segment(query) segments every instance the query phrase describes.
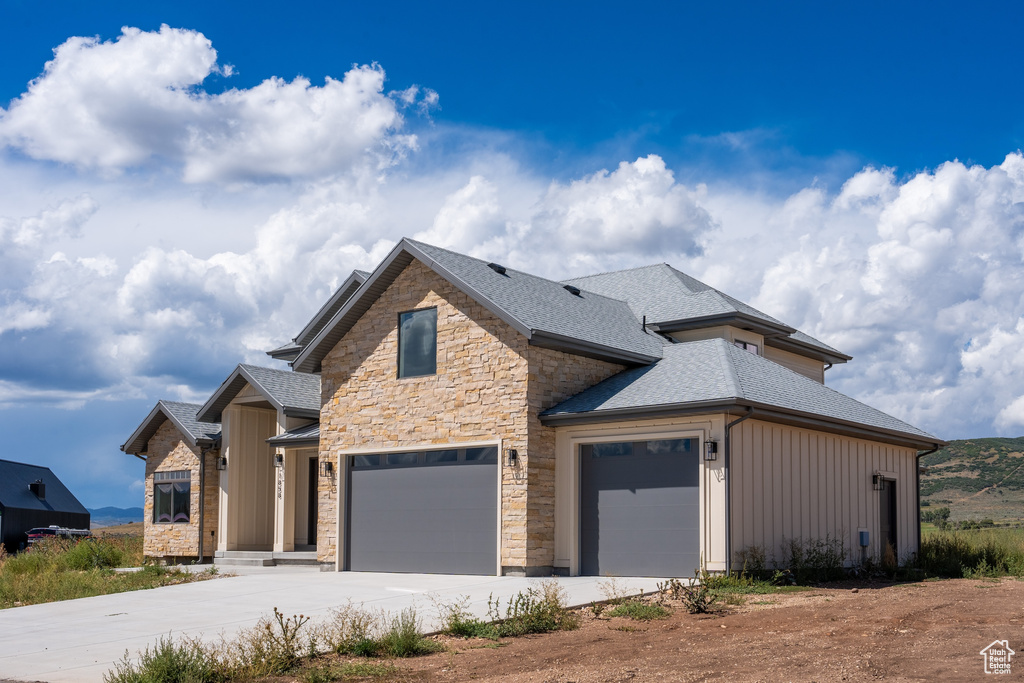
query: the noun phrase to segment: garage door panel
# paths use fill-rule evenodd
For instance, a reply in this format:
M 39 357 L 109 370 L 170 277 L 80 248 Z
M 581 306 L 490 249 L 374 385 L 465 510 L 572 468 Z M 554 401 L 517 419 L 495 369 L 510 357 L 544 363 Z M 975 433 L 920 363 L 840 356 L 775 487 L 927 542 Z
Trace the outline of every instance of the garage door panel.
M 348 532 L 348 565 L 352 571 L 366 571 L 474 574 L 495 574 L 497 562 L 497 464 L 461 463 L 406 467 L 354 469 L 350 472 Z
M 586 448 L 581 449 L 580 567 L 583 574 L 608 575 L 687 576 L 699 565 L 699 463 L 697 441 L 688 450 L 666 454 L 633 456 L 628 453 L 609 457 L 592 457 Z M 636 442 L 641 452 L 647 451 L 646 442 Z

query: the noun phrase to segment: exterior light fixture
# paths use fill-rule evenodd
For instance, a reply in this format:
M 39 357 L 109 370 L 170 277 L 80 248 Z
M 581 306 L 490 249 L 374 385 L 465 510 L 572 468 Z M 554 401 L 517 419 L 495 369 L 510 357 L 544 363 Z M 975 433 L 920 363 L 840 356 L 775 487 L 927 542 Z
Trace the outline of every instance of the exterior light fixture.
M 718 446 L 717 442 L 709 437 L 704 443 L 704 460 L 709 461 L 713 461 L 717 460 Z
M 507 464 L 510 466 L 516 466 L 518 463 L 518 450 L 513 448 L 509 448 L 505 450 Z
M 329 478 L 333 476 L 333 471 L 334 469 L 332 461 L 326 460 L 320 463 L 320 476 L 322 477 Z
M 274 463 L 275 467 L 281 468 L 284 464 L 284 458 L 283 454 L 275 454 L 274 459 Z
M 227 469 L 227 458 L 224 456 L 219 456 L 216 461 L 216 469 L 222 471 Z
M 872 478 L 873 486 L 873 490 L 878 491 L 882 491 L 884 488 L 884 480 L 881 474 L 875 473 Z

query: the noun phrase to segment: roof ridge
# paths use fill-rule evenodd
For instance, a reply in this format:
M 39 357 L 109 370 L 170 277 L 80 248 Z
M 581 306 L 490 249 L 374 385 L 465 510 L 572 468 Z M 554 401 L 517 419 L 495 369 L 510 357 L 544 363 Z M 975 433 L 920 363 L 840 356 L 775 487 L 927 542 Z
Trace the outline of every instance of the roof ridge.
M 667 267 L 670 269 L 675 270 L 670 264 L 663 262 L 615 270 L 604 271 L 587 275 L 578 276 L 559 281 L 560 282 L 569 282 L 575 280 L 584 279 L 634 271 L 655 268 L 661 266 Z
M 489 261 L 470 255 L 407 238 L 402 239 L 417 247 L 425 246 L 429 248 L 438 250 L 462 258 L 467 258 L 486 265 Z M 560 286 L 569 281 L 556 280 L 532 273 L 527 271 L 501 265 L 507 270 L 515 274 L 545 281 Z M 628 305 L 627 301 L 589 290 L 585 288 L 579 288 L 591 295 L 605 300 L 619 302 Z M 448 273 L 457 279 L 461 280 L 458 276 L 453 273 Z
M 716 348 L 726 376 L 726 380 L 733 390 L 733 398 L 743 398 L 744 396 L 739 376 L 733 364 L 732 358 L 730 356 L 732 348 L 740 351 L 726 340 L 721 338 L 715 338 L 711 340 L 714 344 Z

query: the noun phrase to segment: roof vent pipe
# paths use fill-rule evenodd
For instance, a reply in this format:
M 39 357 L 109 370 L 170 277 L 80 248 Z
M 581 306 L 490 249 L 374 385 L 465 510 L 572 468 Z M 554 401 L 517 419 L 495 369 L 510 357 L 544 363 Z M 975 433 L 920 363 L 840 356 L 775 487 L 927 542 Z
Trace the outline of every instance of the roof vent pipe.
M 38 500 L 45 500 L 45 483 L 40 479 L 29 484 L 30 491 L 37 496 Z
M 578 297 L 581 296 L 581 290 L 573 285 L 567 284 L 562 287 L 572 294 Z
M 499 264 L 491 262 L 486 265 L 497 273 L 502 275 L 506 275 L 506 268 Z

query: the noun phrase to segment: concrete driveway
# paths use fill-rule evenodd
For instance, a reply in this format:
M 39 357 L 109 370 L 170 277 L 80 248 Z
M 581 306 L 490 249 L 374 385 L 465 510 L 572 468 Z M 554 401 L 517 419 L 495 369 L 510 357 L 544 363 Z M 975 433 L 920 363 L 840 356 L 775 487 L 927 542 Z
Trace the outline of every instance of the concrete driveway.
M 314 617 L 326 617 L 332 607 L 351 602 L 394 613 L 415 605 L 427 631 L 435 630 L 437 617 L 431 597 L 450 603 L 468 595 L 472 612 L 479 617 L 486 616 L 488 598 L 492 595 L 506 603 L 510 597 L 536 583 L 539 579 L 504 577 L 365 573 L 355 572 L 325 573 L 312 568 L 273 567 L 191 584 L 0 610 L 0 680 L 75 682 L 102 681 L 103 674 L 128 651 L 133 655 L 166 635 L 190 635 L 213 639 L 254 625 L 261 616 L 270 614 L 275 606 L 287 615 L 302 613 Z M 558 579 L 569 595 L 572 606 L 606 598 L 601 588 L 606 581 L 595 577 L 574 577 Z M 658 579 L 615 579 L 618 586 L 634 593 L 655 591 Z

